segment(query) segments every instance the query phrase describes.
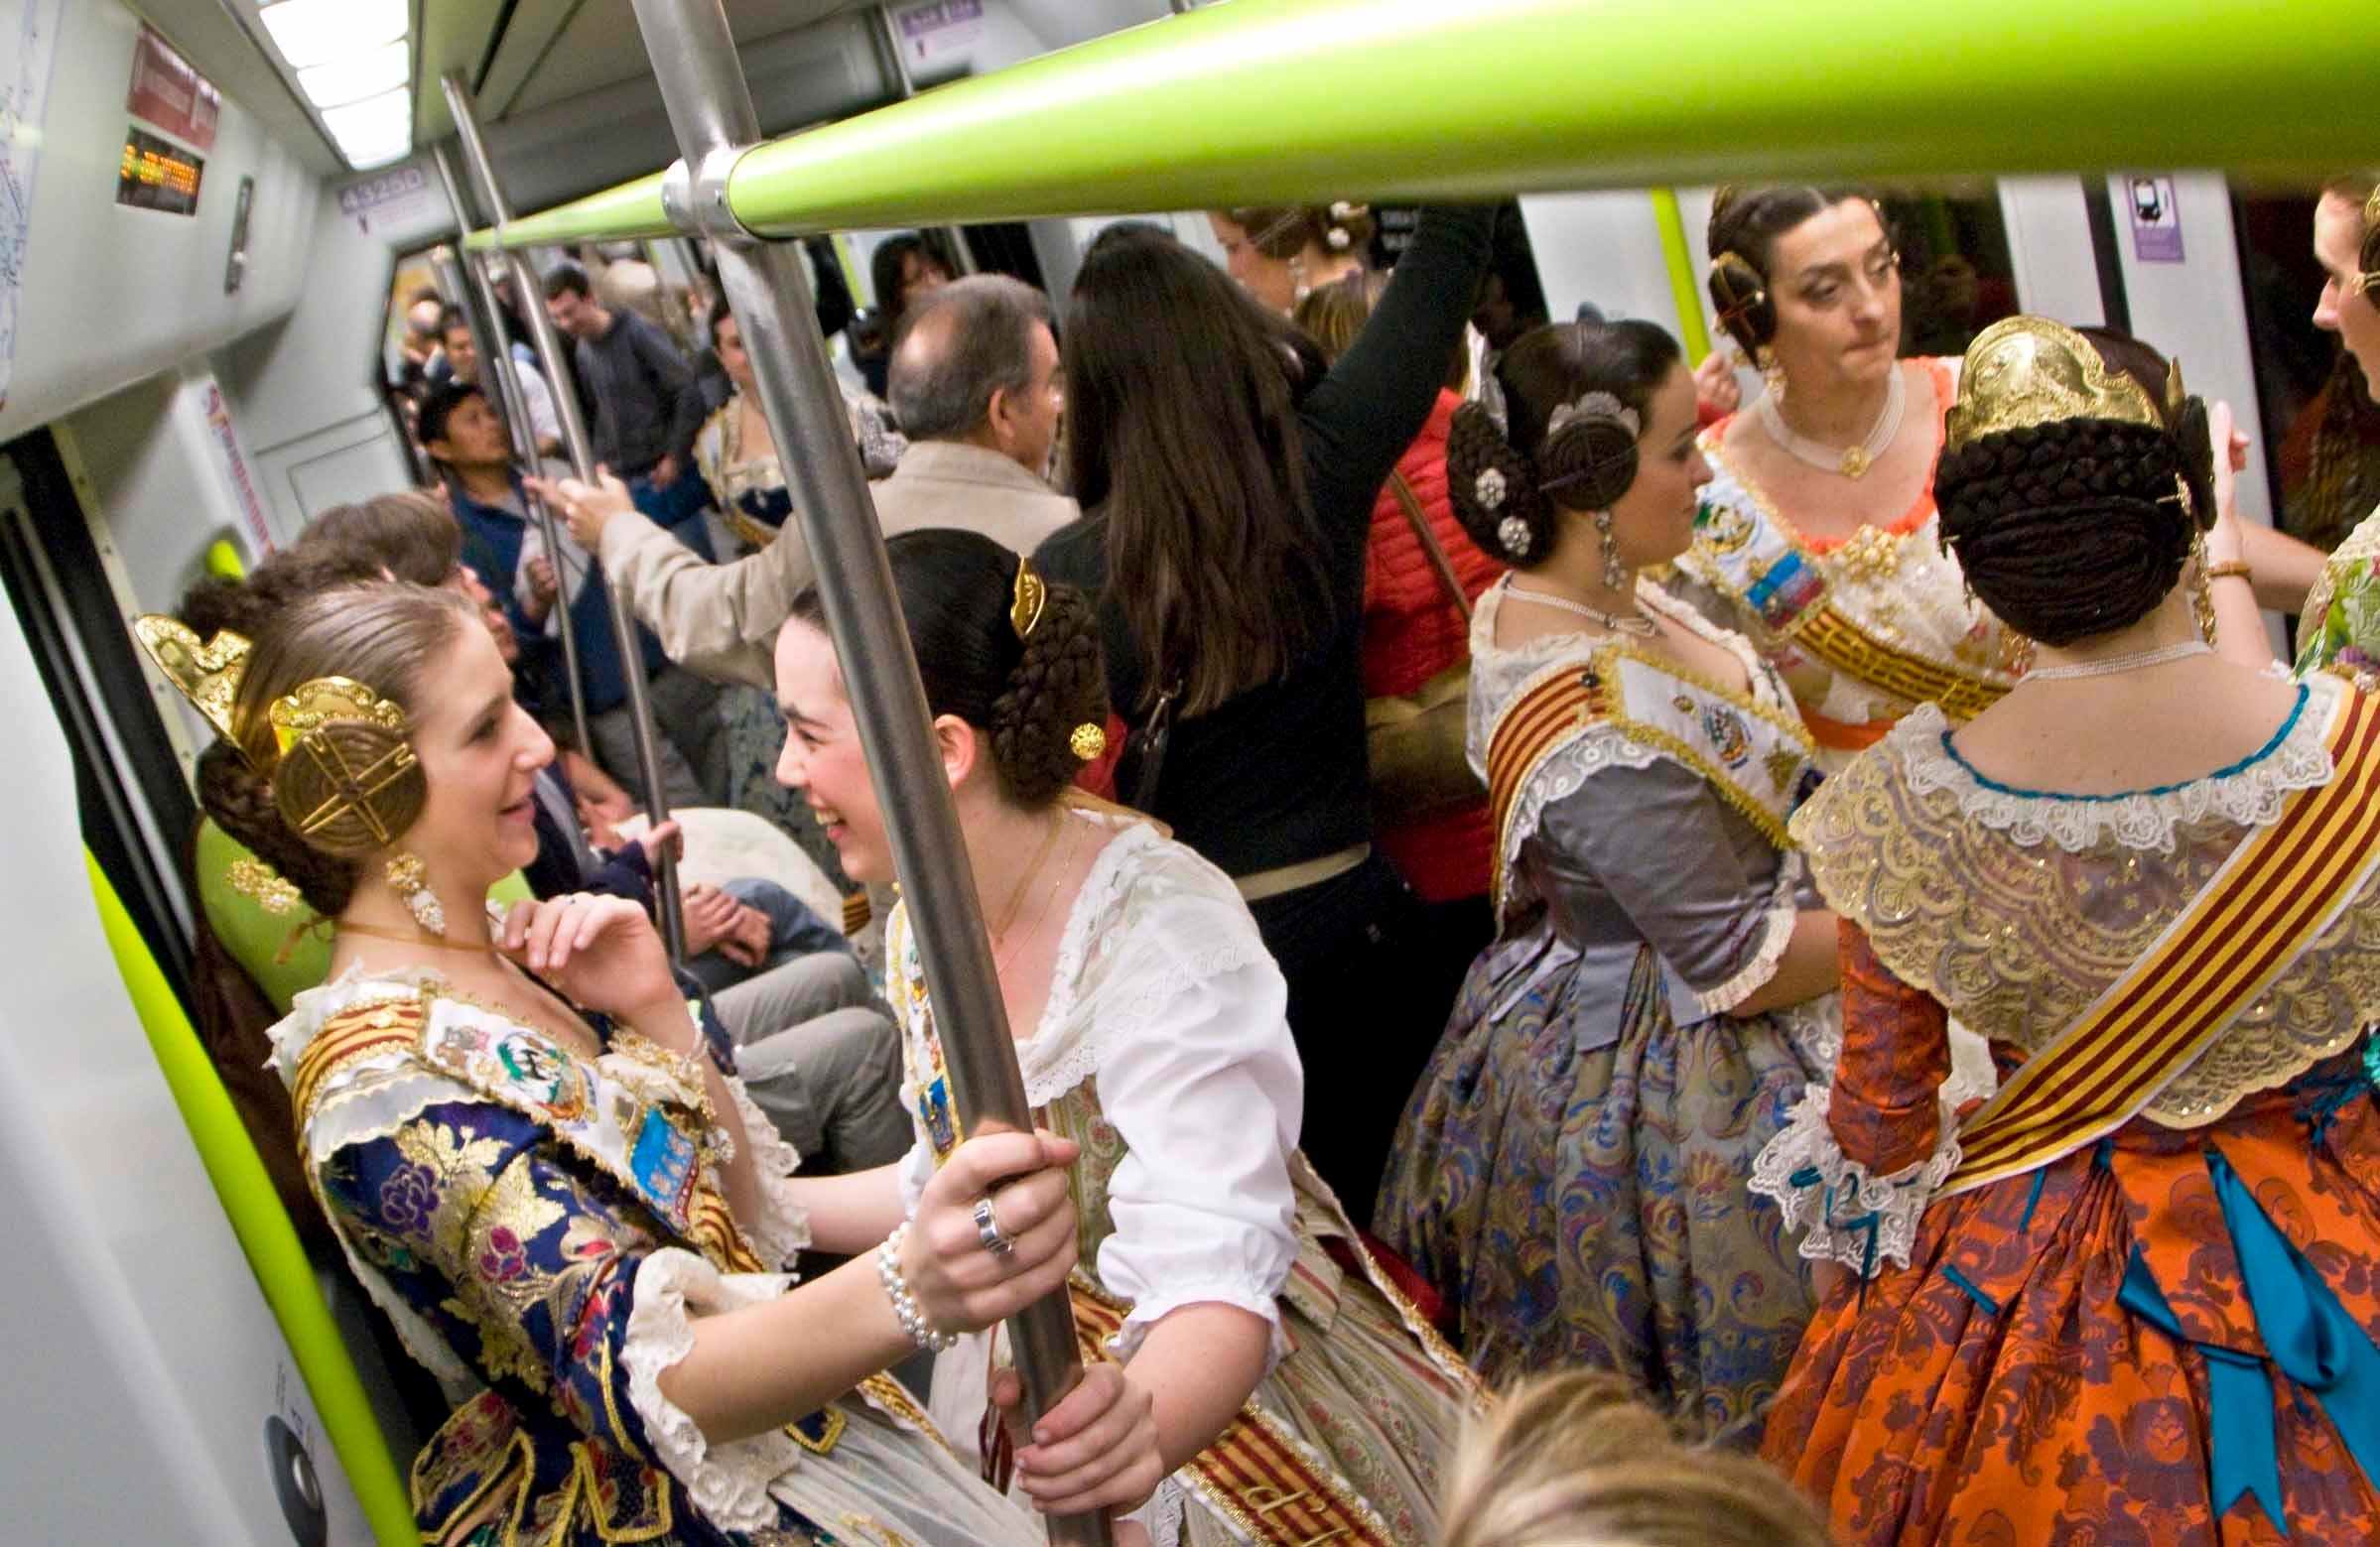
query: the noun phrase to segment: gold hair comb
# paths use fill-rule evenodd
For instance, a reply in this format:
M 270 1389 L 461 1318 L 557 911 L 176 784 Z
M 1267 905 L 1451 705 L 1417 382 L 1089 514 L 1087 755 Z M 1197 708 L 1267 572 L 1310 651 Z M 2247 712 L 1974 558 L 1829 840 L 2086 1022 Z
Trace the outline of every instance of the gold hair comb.
M 138 616 L 131 625 L 136 639 L 159 670 L 223 739 L 239 745 L 231 722 L 239 685 L 252 647 L 248 638 L 227 629 L 201 643 L 194 631 L 177 618 L 160 614 Z
M 425 777 L 407 735 L 408 722 L 402 709 L 359 683 L 339 676 L 312 679 L 273 703 L 268 712 L 280 758 L 273 780 L 276 804 L 284 820 L 316 848 L 346 858 L 391 844 L 418 818 L 428 795 Z
M 2090 342 L 2072 329 L 2042 317 L 2019 316 L 1991 324 L 1973 340 L 1964 357 L 1956 402 L 1946 414 L 1946 447 L 1955 451 L 1992 434 L 2077 419 L 2115 420 L 2164 429 L 2165 421 L 2147 392 L 2127 374 L 2111 372 Z

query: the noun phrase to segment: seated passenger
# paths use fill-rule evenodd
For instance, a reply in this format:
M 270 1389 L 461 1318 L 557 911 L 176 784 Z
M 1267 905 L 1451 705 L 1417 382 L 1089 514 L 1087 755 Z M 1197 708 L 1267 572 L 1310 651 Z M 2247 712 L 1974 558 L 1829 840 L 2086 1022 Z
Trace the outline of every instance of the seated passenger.
M 1673 339 L 1649 322 L 1541 326 L 1516 342 L 1499 365 L 1510 435 L 1473 404 L 1455 415 L 1447 457 L 1456 506 L 1475 538 L 1518 568 L 1483 596 L 1471 632 L 1470 757 L 1491 789 L 1501 934 L 1480 957 L 1399 1128 L 1376 1225 L 1461 1313 L 1460 1346 L 1492 1383 L 1579 1363 L 1619 1372 L 1695 1434 L 1736 1440 L 1753 1432 L 1810 1314 L 1810 1290 L 1771 1204 L 1750 1196 L 1751 1163 L 1812 1081 L 1824 1081 L 1840 1034 L 1834 917 L 1816 906 L 1784 826 L 1812 779 L 1811 744 L 1783 682 L 1743 638 L 1710 624 L 1640 573 L 1684 551 L 1709 472 L 1695 447 L 1695 388 Z
M 2073 329 L 2024 316 L 1988 327 L 1968 348 L 1935 480 L 1943 534 L 1982 604 L 2037 645 L 2033 666 L 2007 695 L 1955 730 L 1936 707 L 1920 708 L 1818 791 L 1791 824 L 1824 895 L 1841 913 L 1846 1029 L 1832 1089 L 1814 1090 L 1760 1160 L 1755 1185 L 1781 1201 L 1807 1256 L 1841 1265 L 1771 1411 L 1763 1453 L 1825 1507 L 1842 1542 L 2371 1542 L 2380 1521 L 2380 1107 L 2371 1031 L 2380 999 L 2380 706 L 2326 672 L 2298 683 L 2221 658 L 2200 637 L 2182 577 L 2199 530 L 2217 519 L 2206 412 L 2195 398 L 2165 406 Z M 1989 1039 L 2002 1080 L 1980 1108 L 1949 1061 L 1949 1017 Z
M 1362 688 L 1362 598 L 1375 504 L 1387 475 L 1426 422 L 1462 331 L 1487 251 L 1488 209 L 1427 209 L 1379 309 L 1338 363 L 1325 369 L 1312 342 L 1176 240 L 1143 224 L 1113 227 L 1092 244 L 1075 282 L 1064 337 L 1072 486 L 1092 515 L 1048 540 L 1034 558 L 1050 577 L 1096 595 L 1103 610 L 1102 657 L 1116 708 L 1133 733 L 1116 788 L 1234 878 L 1289 985 L 1289 1022 L 1304 1061 L 1330 1095 L 1305 1112 L 1305 1147 L 1316 1168 L 1360 1222 L 1370 1214 L 1396 1117 L 1442 1027 L 1460 977 L 1430 954 L 1426 913 L 1389 860 L 1375 850 Z
M 1064 394 L 1046 303 L 1036 291 L 1004 276 L 981 276 L 938 289 L 910 315 L 893 359 L 891 405 L 909 445 L 891 475 L 868 489 L 885 535 L 927 528 L 974 529 L 1022 554 L 1077 517 L 1077 505 L 1044 482 L 1063 411 Z M 769 652 L 794 598 L 814 578 L 812 562 L 798 531 L 786 527 L 763 552 L 726 566 L 710 567 L 649 522 L 635 520 L 625 490 L 612 480 L 593 489 L 566 479 L 551 494 L 578 540 L 631 585 L 638 616 L 656 630 L 673 660 L 712 677 L 773 688 Z
M 1217 869 L 1131 813 L 1088 810 L 1065 799 L 1076 770 L 1096 752 L 1106 714 L 1093 606 L 1070 586 L 1045 586 L 1026 563 L 981 534 L 924 531 L 893 539 L 888 552 L 984 910 L 1029 1100 L 1053 1129 L 1083 1143 L 1073 1194 L 1087 1253 L 1075 1305 L 1088 1355 L 1104 1341 L 1123 1359 L 1134 1402 L 1151 1417 L 1132 1431 L 1130 1464 L 1109 1482 L 1069 1438 L 1011 1459 L 998 1441 L 986 1465 L 1047 1508 L 1137 1504 L 1159 1490 L 1148 1519 L 1159 1547 L 1182 1541 L 1423 1543 L 1433 1533 L 1441 1452 L 1479 1393 L 1468 1371 L 1372 1260 L 1352 1224 L 1296 1151 L 1305 1080 L 1284 1019 L 1285 988 L 1243 902 Z M 790 728 L 782 776 L 819 808 L 855 878 L 889 877 L 887 840 L 816 591 L 800 597 L 777 647 L 781 700 Z M 900 1014 L 917 1140 L 898 1177 L 899 1208 L 914 1211 L 961 1155 L 944 1075 L 945 1053 L 904 909 L 886 932 L 889 991 Z M 989 1331 L 936 1362 L 931 1407 L 940 1429 L 967 1455 L 988 1425 L 988 1379 L 1003 1358 Z
M 716 1012 L 755 1102 L 815 1174 L 834 1175 L 887 1164 L 906 1150 L 909 1130 L 897 1094 L 899 1055 L 893 1027 L 843 936 L 783 887 L 765 879 L 744 876 L 719 886 L 687 885 L 681 893 L 685 956 L 680 982 Z M 680 842 L 674 820 L 606 852 L 594 846 L 578 822 L 578 802 L 558 759 L 537 771 L 533 788 L 539 854 L 524 870 L 535 896 L 550 897 L 579 892 L 622 897 L 653 914 L 652 868 L 661 845 Z M 463 591 L 472 598 L 508 669 L 517 665 L 518 647 L 502 609 L 466 570 Z
M 1061 1283 L 1076 1259 L 1063 1174 L 1073 1143 L 1012 1133 L 975 1138 L 925 1191 L 908 1225 L 893 1201 L 855 1206 L 849 1181 L 806 1181 L 699 1032 L 646 915 L 625 900 L 570 895 L 490 916 L 487 885 L 535 853 L 533 778 L 552 746 L 511 698 L 509 674 L 464 597 L 381 582 L 311 596 L 284 610 L 222 677 L 234 758 L 201 793 L 208 808 L 335 921 L 334 976 L 276 1029 L 277 1065 L 293 1091 L 303 1159 L 366 1289 L 406 1329 L 408 1346 L 455 1390 L 484 1382 L 414 1462 L 414 1504 L 425 1539 L 456 1543 L 519 1528 L 545 1542 L 893 1539 L 944 1547 L 1040 1542 L 1039 1524 L 952 1461 L 898 1387 L 875 1373 L 918 1349 L 988 1325 Z M 1051 1418 L 1096 1420 L 1128 1392 L 1113 1369 L 1096 1367 Z M 880 1237 L 882 1248 L 792 1291 L 777 1273 L 803 1244 L 862 1254 Z M 993 1186 L 1010 1252 L 985 1251 L 973 1217 Z
M 434 395 L 421 410 L 422 442 L 442 471 L 464 536 L 464 560 L 503 599 L 549 712 L 559 713 L 571 701 L 554 613 L 566 580 L 590 730 L 595 756 L 610 775 L 643 799 L 624 671 L 645 671 L 666 797 L 673 806 L 719 805 L 725 801 L 725 746 L 711 686 L 672 665 L 649 630 L 639 630 L 642 659 L 632 667 L 620 659 L 611 622 L 611 602 L 602 571 L 580 556 L 544 554 L 542 536 L 532 528 L 521 475 L 514 465 L 502 426 L 481 388 L 457 385 Z

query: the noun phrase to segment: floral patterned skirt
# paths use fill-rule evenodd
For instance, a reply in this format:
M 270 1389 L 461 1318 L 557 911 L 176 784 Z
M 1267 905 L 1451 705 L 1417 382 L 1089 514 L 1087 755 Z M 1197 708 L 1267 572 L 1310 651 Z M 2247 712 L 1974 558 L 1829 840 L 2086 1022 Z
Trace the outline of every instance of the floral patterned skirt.
M 1825 1506 L 1843 1543 L 2357 1544 L 2380 1539 L 2380 1111 L 2364 1072 L 2351 1054 L 2317 1067 L 2287 1088 L 2250 1096 L 2218 1123 L 2188 1131 L 2136 1121 L 2102 1142 L 2037 1171 L 1938 1201 L 1923 1215 L 1910 1269 L 1887 1269 L 1860 1291 L 1849 1283 L 1820 1310 L 1770 1418 L 1764 1454 Z
M 1551 970 L 1491 1020 L 1493 1002 L 1513 996 L 1483 952 L 1400 1126 L 1374 1227 L 1459 1310 L 1458 1347 L 1493 1386 L 1529 1372 L 1582 1364 L 1618 1370 L 1693 1432 L 1727 1442 L 1749 1437 L 1777 1387 L 1812 1310 L 1807 1278 L 1775 1205 L 1747 1192 L 1751 1163 L 1811 1080 L 1824 1076 L 1821 1052 L 1798 1045 L 1784 1016 L 1715 1017 L 1680 1026 L 1672 1018 L 1655 954 L 1638 952 L 1618 1031 L 1580 1025 L 1568 1002 L 1576 968 Z

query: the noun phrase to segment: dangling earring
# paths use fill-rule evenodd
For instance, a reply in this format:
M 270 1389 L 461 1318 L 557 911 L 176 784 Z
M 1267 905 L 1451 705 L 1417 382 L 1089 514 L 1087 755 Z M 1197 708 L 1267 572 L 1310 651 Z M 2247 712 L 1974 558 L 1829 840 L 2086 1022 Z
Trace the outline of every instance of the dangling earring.
M 1772 398 L 1782 402 L 1786 390 L 1786 379 L 1773 348 L 1765 344 L 1755 350 L 1754 361 L 1763 377 L 1766 388 Z
M 400 896 L 422 930 L 433 936 L 443 937 L 446 932 L 443 908 L 436 894 L 427 883 L 424 863 L 418 855 L 409 850 L 401 850 L 387 861 L 385 871 L 388 882 Z
M 2032 668 L 2035 652 L 2035 640 L 2004 625 L 2001 642 L 2001 665 L 2004 672 L 2011 677 L 2022 677 Z
M 1292 282 L 1294 300 L 1299 303 L 1306 299 L 1311 293 L 1302 254 L 1291 256 L 1286 262 L 1288 274 Z
M 1609 588 L 1625 592 L 1633 589 L 1633 576 L 1619 555 L 1613 513 L 1607 509 L 1594 512 L 1592 517 L 1598 533 L 1603 583 Z

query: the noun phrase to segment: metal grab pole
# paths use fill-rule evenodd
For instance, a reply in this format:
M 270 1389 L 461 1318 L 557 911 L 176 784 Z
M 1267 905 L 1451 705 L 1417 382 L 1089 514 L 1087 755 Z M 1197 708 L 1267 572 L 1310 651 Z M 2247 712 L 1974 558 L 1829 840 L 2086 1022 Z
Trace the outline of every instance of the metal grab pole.
M 526 397 L 501 320 L 501 308 L 487 264 L 465 251 L 460 261 L 469 280 L 463 309 L 470 323 L 481 366 L 481 385 L 493 382 L 511 432 L 516 460 L 530 469 L 540 467 L 540 452 Z M 557 614 L 576 742 L 583 751 L 591 747 L 575 621 L 566 605 Z M 471 216 L 445 145 L 434 150 L 435 165 L 460 230 L 470 230 Z M 529 512 L 541 531 L 550 557 L 562 553 L 558 521 L 542 500 L 532 491 L 526 493 Z
M 907 100 L 916 94 L 915 82 L 902 52 L 898 27 L 889 4 L 879 3 L 872 10 L 873 27 L 872 34 L 883 66 L 895 85 L 900 99 Z M 980 271 L 962 229 L 953 224 L 936 228 L 943 234 L 950 255 L 961 271 L 960 278 Z M 882 312 L 888 307 L 887 297 L 875 297 L 877 311 Z
M 509 254 L 512 281 L 557 412 L 574 475 L 592 484 L 596 476 L 591 437 L 557 329 L 544 308 L 542 291 L 523 253 Z M 641 638 L 623 588 L 613 587 L 607 595 L 614 645 L 618 655 L 648 821 L 655 829 L 669 820 L 668 798 L 661 776 L 656 734 L 647 692 Z M 511 216 L 484 143 L 471 93 L 459 72 L 450 71 L 442 82 L 465 161 L 479 196 L 499 229 Z M 664 942 L 674 962 L 685 961 L 683 912 L 674 856 L 667 844 L 656 848 L 653 867 L 657 917 Z M 561 588 L 555 603 L 567 612 L 572 598 L 560 547 L 550 548 Z M 592 559 L 587 583 L 602 583 Z M 595 751 L 589 741 L 580 750 L 592 760 Z
M 724 288 L 739 324 L 810 553 L 936 1010 L 956 1113 L 964 1131 L 1030 1130 L 1031 1118 L 972 874 L 859 457 L 816 322 L 805 258 L 797 245 L 759 242 L 734 223 L 726 205 L 725 176 L 738 154 L 761 138 L 758 121 L 720 0 L 632 0 L 682 156 L 667 180 L 666 203 L 678 228 L 714 238 Z M 1009 1319 L 1011 1341 L 1031 1415 L 1044 1413 L 1081 1375 L 1070 1301 L 1062 1288 Z M 1105 1514 L 1050 1519 L 1052 1542 L 1104 1547 L 1112 1540 Z

